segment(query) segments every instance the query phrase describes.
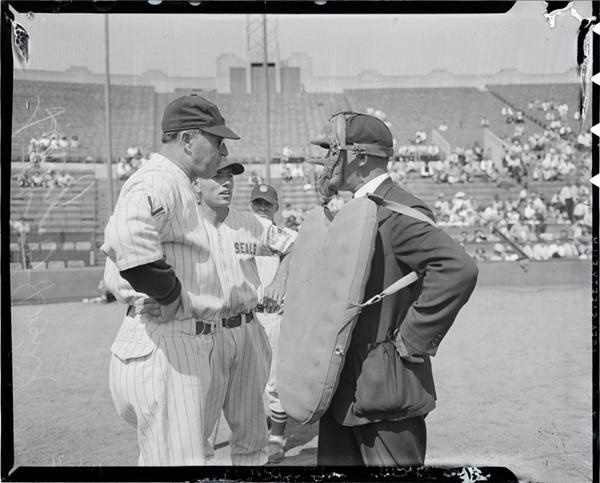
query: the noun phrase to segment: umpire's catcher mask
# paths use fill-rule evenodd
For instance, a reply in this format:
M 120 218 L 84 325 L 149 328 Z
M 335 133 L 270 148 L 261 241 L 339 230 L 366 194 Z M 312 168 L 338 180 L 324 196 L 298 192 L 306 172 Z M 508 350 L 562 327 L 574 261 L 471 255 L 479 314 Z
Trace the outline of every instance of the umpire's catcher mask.
M 341 188 L 346 178 L 346 169 L 349 164 L 356 162 L 361 156 L 368 155 L 387 159 L 393 155 L 393 139 L 390 131 L 384 122 L 375 117 L 350 111 L 335 113 L 330 119 L 320 138 L 310 142 L 328 150 L 325 158 L 310 159 L 309 162 L 323 165 L 323 170 L 317 181 L 317 189 L 324 197 L 329 197 L 337 193 Z

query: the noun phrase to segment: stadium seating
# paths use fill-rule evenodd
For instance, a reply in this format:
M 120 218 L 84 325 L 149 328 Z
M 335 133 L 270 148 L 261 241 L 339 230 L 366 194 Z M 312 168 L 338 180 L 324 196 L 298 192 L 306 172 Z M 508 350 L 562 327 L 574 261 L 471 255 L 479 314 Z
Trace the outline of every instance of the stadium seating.
M 103 158 L 105 154 L 106 137 L 105 132 L 105 111 L 104 88 L 103 84 L 89 84 L 58 82 L 43 82 L 23 80 L 16 80 L 14 84 L 13 105 L 13 122 L 12 131 L 17 134 L 13 136 L 13 159 L 22 160 L 26 154 L 30 139 L 54 130 L 68 138 L 77 135 L 82 147 L 77 151 L 90 154 L 93 159 Z M 155 109 L 154 88 L 147 86 L 131 86 L 111 85 L 111 120 L 112 154 L 115 159 L 131 145 L 140 146 L 150 150 L 154 145 L 154 116 Z
M 14 179 L 11 182 L 11 221 L 21 220 L 29 224 L 30 232 L 26 235 L 31 261 L 48 263 L 52 261 L 83 260 L 86 265 L 94 264 L 95 241 L 97 220 L 96 186 L 97 182 L 93 172 L 74 172 L 75 182 L 67 187 L 20 187 Z M 18 235 L 11 232 L 11 257 L 13 261 L 21 259 Z M 13 171 L 13 176 L 19 174 Z
M 527 110 L 527 104 L 535 99 L 568 104 L 570 122 L 574 128 L 579 126 L 571 117 L 578 103 L 578 85 L 486 85 L 486 91 L 471 87 L 455 88 L 350 89 L 340 93 L 314 93 L 272 94 L 270 98 L 270 138 L 272 158 L 281 158 L 284 146 L 291 148 L 293 157 L 322 155 L 323 151 L 309 144 L 309 140 L 317 137 L 330 116 L 337 111 L 352 110 L 366 112 L 369 108 L 384 111 L 398 144 L 410 143 L 417 130 L 431 131 L 444 124 L 449 128 L 439 132 L 452 147 L 472 145 L 474 141 L 482 142 L 481 118 L 487 118 L 494 133 L 502 137 L 513 134 L 515 125 L 506 123 L 500 111 L 507 105 L 526 112 L 525 135 L 541 129 L 543 111 Z M 11 185 L 11 220 L 24 219 L 33 227 L 28 240 L 32 260 L 42 260 L 45 266 L 66 266 L 74 263 L 101 264 L 104 258 L 98 249 L 103 238 L 103 231 L 110 214 L 106 179 L 95 178 L 91 172 L 72 172 L 78 181 L 63 192 L 58 188 L 21 188 L 13 181 Z M 78 135 L 81 147 L 64 151 L 65 159 L 80 159 L 90 155 L 94 159 L 103 159 L 105 155 L 104 85 L 16 80 L 14 84 L 13 109 L 13 159 L 24 159 L 31 138 L 54 129 L 61 135 Z M 160 122 L 165 106 L 176 97 L 189 93 L 189 89 L 177 89 L 171 93 L 159 93 L 149 86 L 130 86 L 112 85 L 111 90 L 111 126 L 113 159 L 123 155 L 129 146 L 139 146 L 144 152 L 160 146 Z M 218 104 L 229 126 L 241 135 L 241 140 L 228 142 L 230 157 L 248 163 L 261 162 L 265 159 L 266 119 L 264 95 L 225 94 L 214 91 L 197 92 Z M 411 174 L 405 183 L 407 188 L 432 206 L 441 192 L 449 199 L 459 190 L 479 206 L 489 205 L 495 194 L 516 199 L 521 188 L 499 189 L 492 183 L 438 184 Z M 311 209 L 318 201 L 313 187 L 305 189 L 305 181 L 296 179 L 286 183 L 276 176 L 271 183 L 278 189 L 281 208 L 289 201 L 297 209 Z M 233 207 L 247 211 L 252 186 L 247 182 L 251 166 L 244 175 L 237 178 Z M 528 192 L 544 193 L 548 199 L 562 187 L 563 182 L 529 182 Z M 12 235 L 11 253 L 17 257 L 20 252 L 19 241 Z M 114 181 L 115 201 L 123 181 Z
M 364 113 L 369 108 L 385 111 L 387 121 L 392 122 L 391 130 L 399 144 L 407 144 L 414 139 L 416 131 L 423 130 L 428 134 L 433 129 L 445 124 L 448 128 L 448 132 L 440 132 L 444 136 L 449 135 L 456 144 L 467 145 L 477 141 L 482 142 L 481 118 L 487 118 L 490 123 L 490 128 L 500 136 L 511 134 L 515 127 L 507 126 L 501 114 L 503 103 L 489 93 L 472 87 L 460 88 L 416 88 L 394 89 L 356 89 L 346 90 L 345 94 L 351 107 Z
M 514 109 L 522 110 L 524 114 L 535 120 L 540 127 L 546 125 L 545 112 L 537 109 L 529 109 L 528 104 L 536 100 L 544 102 L 551 102 L 555 104 L 566 104 L 570 107 L 567 117 L 569 124 L 574 131 L 579 131 L 579 121 L 572 117 L 579 104 L 579 90 L 580 88 L 578 84 L 514 84 L 512 85 L 487 85 L 489 91 Z M 586 125 L 591 125 L 591 109 L 588 113 Z

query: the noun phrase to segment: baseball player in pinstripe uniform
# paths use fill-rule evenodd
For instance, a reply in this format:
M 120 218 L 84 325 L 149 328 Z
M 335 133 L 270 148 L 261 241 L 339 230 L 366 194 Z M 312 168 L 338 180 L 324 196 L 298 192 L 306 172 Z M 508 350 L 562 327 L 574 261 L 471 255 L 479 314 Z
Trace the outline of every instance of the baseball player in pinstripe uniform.
M 262 327 L 252 321 L 251 310 L 257 301 L 258 275 L 254 274 L 251 252 L 265 245 L 258 236 L 266 230 L 245 228 L 242 221 L 237 222 L 238 231 L 223 233 L 237 249 L 230 245 L 227 254 L 220 252 L 213 223 L 205 220 L 192 180 L 215 176 L 227 151 L 222 139 L 240 139 L 226 124 L 217 107 L 200 96 L 180 97 L 167 106 L 162 119 L 163 145 L 161 151 L 126 181 L 106 228 L 103 249 L 107 256 L 104 278 L 107 286 L 120 302 L 128 304 L 128 309 L 111 350 L 109 381 L 112 398 L 121 417 L 136 427 L 140 454 L 138 464 L 143 465 L 204 465 L 212 452 L 208 439 L 220 408 L 224 405 L 232 430 L 232 464 L 258 465 L 266 461 L 266 435 L 264 413 L 253 401 L 263 392 L 270 352 Z M 267 306 L 276 303 L 269 298 Z M 242 387 L 243 380 L 250 388 Z
M 265 391 L 268 405 L 271 423 L 268 447 L 269 453 L 269 463 L 278 463 L 284 458 L 284 432 L 288 417 L 279 399 L 276 382 L 276 366 L 275 361 L 277 357 L 281 319 L 281 315 L 278 311 L 270 313 L 257 310 L 256 317 L 263 326 L 268 337 L 272 352 L 272 360 L 269 377 Z M 257 184 L 253 189 L 250 200 L 250 205 L 252 210 L 266 226 L 276 225 L 274 219 L 279 208 L 277 191 L 272 186 L 265 184 Z M 279 266 L 279 256 L 257 256 L 256 261 L 263 288 L 270 284 Z M 285 228 L 277 228 L 295 241 L 297 235 L 295 231 Z
M 267 312 L 277 311 L 283 299 L 289 258 L 285 256 L 289 251 L 295 238 L 292 233 L 281 231 L 273 224 L 261 222 L 253 213 L 236 211 L 230 207 L 234 186 L 234 176 L 245 171 L 241 164 L 232 162 L 223 164 L 216 176 L 209 180 L 200 179 L 198 185 L 201 192 L 201 209 L 211 248 L 212 262 L 206 264 L 207 281 L 220 280 L 219 291 L 207 291 L 222 300 L 221 317 L 236 313 L 247 313 L 246 323 L 238 327 L 223 330 L 212 335 L 215 341 L 211 358 L 211 383 L 206 404 L 208 435 L 216 425 L 222 409 L 232 431 L 230 443 L 233 463 L 241 452 L 257 451 L 255 459 L 246 464 L 263 464 L 267 462 L 267 429 L 263 398 L 271 361 L 271 351 L 268 338 L 262 325 L 255 321 L 252 311 L 259 302 L 258 290 L 261 284 L 256 261 L 257 257 L 273 256 L 284 257 L 274 274 L 272 283 L 262 289 L 262 304 Z

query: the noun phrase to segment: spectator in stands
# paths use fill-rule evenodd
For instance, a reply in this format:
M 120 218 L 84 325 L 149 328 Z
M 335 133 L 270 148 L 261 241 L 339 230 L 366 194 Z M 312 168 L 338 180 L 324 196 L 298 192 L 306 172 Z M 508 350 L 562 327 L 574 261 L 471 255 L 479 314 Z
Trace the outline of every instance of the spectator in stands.
M 72 175 L 68 173 L 58 172 L 55 178 L 56 186 L 60 187 L 64 187 L 69 186 L 73 184 L 75 180 L 73 176 Z
M 557 253 L 560 258 L 576 258 L 579 256 L 579 252 L 573 241 L 569 238 L 567 230 L 562 229 L 560 232 L 559 238 L 557 242 Z
M 127 148 L 126 153 L 127 158 L 131 159 L 139 155 L 141 155 L 141 153 L 139 148 L 135 146 L 132 146 Z
M 526 254 L 535 260 L 545 260 L 549 259 L 552 255 L 550 252 L 550 248 L 548 244 L 542 243 L 537 243 L 532 246 L 531 254 L 528 250 L 524 250 Z
M 288 162 L 285 166 L 282 176 L 282 177 L 285 182 L 289 182 L 292 181 L 293 177 L 292 173 L 292 169 L 289 163 Z
M 473 258 L 477 261 L 487 261 L 487 255 L 485 249 L 482 247 L 478 247 L 475 249 L 475 253 Z
M 588 211 L 591 211 L 589 205 L 585 203 L 583 199 L 578 199 L 574 207 L 572 216 L 574 224 L 578 222 L 582 222 L 588 213 Z
M 438 198 L 434 204 L 434 208 L 436 216 L 436 218 L 441 217 L 445 215 L 449 215 L 450 211 L 450 207 L 448 202 L 445 198 L 444 193 L 439 193 Z
M 414 141 L 416 145 L 424 144 L 427 139 L 427 135 L 425 131 L 418 131 L 415 133 L 415 137 Z
M 503 245 L 499 243 L 494 244 L 493 253 L 488 260 L 493 261 L 503 261 L 504 259 L 505 251 Z
M 420 172 L 420 176 L 423 178 L 429 178 L 433 176 L 433 171 L 431 167 L 430 166 L 429 161 L 424 161 L 421 166 Z
M 573 191 L 570 185 L 565 185 L 560 189 L 559 194 L 559 198 L 562 206 L 564 206 L 564 211 L 571 222 L 573 221 L 573 214 L 574 206 Z
M 520 219 L 515 219 L 511 225 L 512 225 L 509 230 L 509 234 L 510 238 L 520 244 L 525 244 L 531 241 L 531 234 L 530 229 L 528 224 L 522 223 Z
M 116 167 L 116 172 L 118 179 L 123 180 L 127 179 L 134 171 L 130 161 L 124 157 L 120 157 Z
M 577 141 L 576 145 L 577 149 L 584 150 L 591 148 L 592 140 L 592 136 L 590 132 L 589 131 L 585 131 L 580 133 L 577 137 Z
M 304 180 L 304 184 L 303 189 L 307 191 L 313 189 L 313 184 L 316 183 L 317 175 L 314 164 L 310 163 L 305 160 L 302 163 L 302 171 Z
M 576 230 L 573 231 L 572 238 L 576 246 L 579 255 L 583 255 L 587 254 L 587 250 L 591 247 L 592 241 L 591 228 L 581 223 L 576 223 Z
M 406 172 L 402 162 L 394 161 L 389 161 L 388 164 L 388 173 L 393 182 L 400 185 L 403 184 L 406 178 Z
M 464 247 L 464 246 L 472 241 L 467 231 L 462 231 L 457 241 Z
M 286 145 L 282 150 L 282 161 L 283 163 L 287 163 L 292 155 L 293 154 L 291 149 L 290 147 Z
M 488 241 L 488 239 L 481 229 L 477 229 L 474 234 L 474 239 L 472 240 L 476 243 L 484 243 Z
M 76 135 L 72 135 L 69 143 L 71 148 L 78 148 L 80 144 L 79 141 L 78 136 Z
M 516 113 L 514 120 L 515 123 L 524 123 L 525 121 L 523 112 L 519 110 Z
M 510 245 L 508 245 L 505 250 L 504 259 L 506 261 L 515 261 L 519 260 L 519 256 Z
M 263 184 L 263 180 L 261 176 L 256 172 L 258 171 L 253 170 L 250 175 L 250 176 L 248 180 L 249 185 L 253 186 L 261 184 Z

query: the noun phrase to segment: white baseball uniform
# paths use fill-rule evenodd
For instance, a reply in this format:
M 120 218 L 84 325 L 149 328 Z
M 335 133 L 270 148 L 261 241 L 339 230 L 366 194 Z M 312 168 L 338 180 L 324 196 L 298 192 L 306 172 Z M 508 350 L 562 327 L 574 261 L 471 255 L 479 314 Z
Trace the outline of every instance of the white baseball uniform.
M 233 465 L 261 465 L 267 461 L 265 416 L 261 401 L 268 374 L 270 350 L 263 328 L 256 322 L 245 322 L 250 316 L 242 315 L 243 324 L 233 328 L 223 328 L 222 319 L 250 312 L 256 306 L 259 281 L 254 255 L 288 251 L 291 242 L 287 242 L 271 230 L 267 230 L 251 215 L 231 211 L 225 220 L 217 229 L 202 218 L 196 193 L 187 175 L 164 156 L 154 155 L 150 161 L 132 175 L 123 186 L 113 214 L 105 230 L 105 242 L 102 248 L 107 255 L 104 282 L 118 300 L 130 306 L 111 350 L 110 388 L 114 403 L 120 415 L 136 427 L 140 452 L 139 465 L 204 465 L 213 452 L 208 440 L 222 408 L 231 429 L 231 459 Z M 135 309 L 146 296 L 137 292 L 119 275 L 119 271 L 159 260 L 164 256 L 181 283 L 183 306 L 172 321 L 161 322 Z M 197 319 L 212 325 L 213 333 L 196 335 Z
M 271 419 L 275 422 L 286 423 L 287 417 L 279 399 L 276 381 L 276 361 L 278 352 L 281 317 L 279 313 L 256 312 L 255 316 L 259 322 L 263 325 L 271 347 L 272 355 L 272 362 L 270 367 L 269 378 L 266 386 L 265 393 Z M 261 282 L 261 286 L 259 292 L 259 300 L 262 299 L 264 288 L 268 286 L 273 280 L 279 266 L 280 260 L 278 256 L 256 256 L 256 262 Z M 290 238 L 295 241 L 297 234 L 295 231 L 285 228 L 278 228 L 285 236 Z M 264 226 L 273 225 L 269 219 L 256 215 Z

